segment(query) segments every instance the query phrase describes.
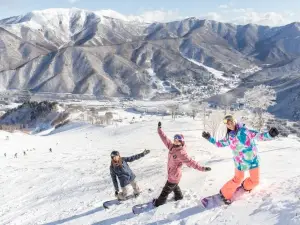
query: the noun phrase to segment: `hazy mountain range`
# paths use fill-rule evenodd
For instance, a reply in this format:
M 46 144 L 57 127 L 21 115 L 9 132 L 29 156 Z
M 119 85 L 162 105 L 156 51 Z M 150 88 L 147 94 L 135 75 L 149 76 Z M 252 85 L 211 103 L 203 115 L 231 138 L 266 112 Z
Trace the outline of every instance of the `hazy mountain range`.
M 141 21 L 108 17 L 105 13 L 88 11 L 77 9 L 50 9 L 42 11 L 35 11 L 22 16 L 11 17 L 0 21 L 0 89 L 29 89 L 33 92 L 45 92 L 87 94 L 92 94 L 98 96 L 128 96 L 136 98 L 144 97 L 148 99 L 168 96 L 172 94 L 190 95 L 199 98 L 214 96 L 232 89 L 228 95 L 233 98 L 242 94 L 245 89 L 263 83 L 273 86 L 278 94 L 278 104 L 272 108 L 273 112 L 288 118 L 296 118 L 298 110 L 300 111 L 300 23 L 294 23 L 278 27 L 261 26 L 252 24 L 244 25 L 236 25 L 192 18 L 166 23 L 145 23 Z M 216 96 L 211 99 L 219 101 L 220 97 Z

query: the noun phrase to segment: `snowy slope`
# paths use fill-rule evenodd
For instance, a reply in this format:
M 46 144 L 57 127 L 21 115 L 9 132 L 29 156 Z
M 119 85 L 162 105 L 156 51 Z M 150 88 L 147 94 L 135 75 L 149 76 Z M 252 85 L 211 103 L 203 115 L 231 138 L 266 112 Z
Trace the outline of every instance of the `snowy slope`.
M 185 56 L 185 58 L 194 63 L 198 65 L 203 67 L 213 74 L 217 79 L 228 79 L 224 77 L 223 76 L 224 72 L 222 71 L 217 70 L 213 68 L 206 66 L 203 64 L 192 59 L 186 58 Z
M 199 202 L 201 197 L 218 192 L 222 185 L 232 177 L 234 168 L 230 148 L 218 149 L 205 141 L 201 136 L 201 122 L 186 118 L 180 118 L 174 121 L 167 117 L 145 116 L 141 121 L 133 124 L 125 123 L 104 128 L 89 125 L 79 124 L 55 131 L 52 135 L 40 136 L 30 136 L 19 133 L 10 134 L 0 131 L 0 168 L 1 172 L 0 187 L 1 202 L 0 207 L 0 224 L 46 224 L 50 225 L 63 224 L 209 224 L 261 224 L 268 225 L 275 224 L 284 225 L 288 224 L 293 225 L 300 224 L 300 169 L 299 162 L 300 154 L 299 139 L 291 137 L 284 139 L 280 138 L 270 142 L 259 142 L 261 162 L 261 185 L 249 195 L 245 195 L 242 200 L 235 202 L 227 208 L 223 207 L 208 211 L 204 211 Z M 163 127 L 168 136 L 172 137 L 176 133 L 183 133 L 186 139 L 189 154 L 202 164 L 213 167 L 210 173 L 204 173 L 185 167 L 180 185 L 184 194 L 184 199 L 176 203 L 170 203 L 150 212 L 135 216 L 131 213 L 131 208 L 134 204 L 145 202 L 158 196 L 166 180 L 166 173 L 167 151 L 160 140 L 156 132 L 157 123 L 161 119 Z M 105 211 L 102 206 L 103 201 L 114 198 L 114 190 L 109 173 L 110 153 L 113 149 L 119 150 L 124 157 L 141 152 L 145 148 L 151 149 L 151 153 L 143 158 L 130 164 L 137 176 L 137 180 L 143 192 L 138 199 L 130 200 L 122 205 L 114 207 Z M 139 118 L 138 114 L 127 113 L 120 116 L 126 121 L 125 117 L 129 120 L 134 116 Z M 19 153 L 18 158 L 13 158 L 14 153 Z M 23 150 L 27 151 L 27 155 L 23 156 Z M 52 147 L 52 154 L 47 150 Z M 7 152 L 7 158 L 2 157 Z M 9 141 L 5 139 L 8 134 Z M 149 188 L 154 190 L 149 193 Z
M 101 38 L 105 37 L 103 30 L 108 29 L 112 32 L 121 32 L 122 29 L 128 28 L 127 32 L 131 33 L 131 35 L 135 35 L 140 32 L 139 25 L 138 27 L 139 22 L 135 21 L 132 22 L 116 12 L 110 10 L 96 11 L 95 12 L 91 11 L 74 8 L 67 9 L 63 8 L 52 8 L 44 10 L 33 11 L 25 15 L 8 18 L 0 21 L 0 26 L 14 34 L 18 37 L 33 42 L 42 41 L 39 39 L 44 39 L 57 47 L 63 47 L 67 47 L 72 41 L 76 42 L 78 38 L 84 39 L 87 36 L 96 31 L 101 43 Z M 137 25 L 134 29 L 129 27 L 133 24 Z M 98 24 L 102 26 L 102 29 L 97 28 Z M 120 39 L 123 39 L 122 35 L 120 34 Z M 107 16 L 112 16 L 112 18 L 108 18 Z M 120 18 L 123 22 L 119 22 Z M 29 30 L 26 32 L 23 30 Z M 124 41 L 126 40 L 124 36 Z

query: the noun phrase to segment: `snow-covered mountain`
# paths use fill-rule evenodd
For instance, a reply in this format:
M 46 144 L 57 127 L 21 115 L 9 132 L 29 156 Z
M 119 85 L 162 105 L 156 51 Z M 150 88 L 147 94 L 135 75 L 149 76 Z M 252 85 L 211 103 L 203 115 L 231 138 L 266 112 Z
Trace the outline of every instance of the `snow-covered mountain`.
M 299 23 L 294 23 L 279 27 L 271 27 L 249 24 L 244 26 L 192 18 L 166 23 L 144 23 L 141 18 L 127 17 L 111 10 L 95 11 L 95 12 L 73 8 L 71 9 L 51 9 L 40 11 L 34 11 L 25 15 L 8 18 L 0 21 L 0 89 L 29 89 L 34 92 L 61 92 L 66 93 L 89 94 L 100 96 L 128 96 L 136 98 L 143 97 L 148 99 L 180 94 L 207 97 L 227 91 L 237 86 L 241 80 L 251 74 L 243 71 L 252 71 L 256 68 L 264 69 L 267 64 L 282 75 L 281 66 L 296 60 L 300 55 L 300 37 Z M 288 70 L 292 73 L 294 67 L 290 66 Z M 260 83 L 260 76 L 257 76 L 257 82 Z

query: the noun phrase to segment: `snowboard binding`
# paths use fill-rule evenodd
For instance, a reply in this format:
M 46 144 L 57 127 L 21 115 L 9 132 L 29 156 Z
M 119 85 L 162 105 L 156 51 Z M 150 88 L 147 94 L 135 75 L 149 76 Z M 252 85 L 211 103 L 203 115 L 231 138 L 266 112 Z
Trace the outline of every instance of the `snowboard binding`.
M 229 205 L 233 202 L 229 199 L 226 199 L 223 195 L 221 191 L 221 189 L 219 193 L 220 193 L 220 196 L 223 201 L 226 205 Z

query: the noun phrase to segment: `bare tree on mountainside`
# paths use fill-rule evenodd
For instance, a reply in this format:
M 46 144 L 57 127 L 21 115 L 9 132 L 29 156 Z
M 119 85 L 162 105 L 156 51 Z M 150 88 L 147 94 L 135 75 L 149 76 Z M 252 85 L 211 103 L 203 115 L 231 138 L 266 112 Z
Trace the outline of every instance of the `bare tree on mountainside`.
M 173 103 L 175 104 L 169 104 L 165 106 L 169 109 L 169 110 L 171 113 L 172 118 L 174 121 L 177 117 L 177 116 L 179 109 L 179 104 L 177 103 Z
M 265 124 L 268 118 L 267 115 L 267 109 L 271 106 L 275 105 L 276 103 L 276 91 L 269 86 L 263 85 L 258 85 L 247 91 L 245 93 L 243 98 L 237 100 L 237 103 L 241 103 L 244 104 L 245 108 L 246 108 L 252 112 L 252 118 L 251 120 L 252 124 L 256 129 L 261 130 Z
M 105 115 L 105 120 L 107 125 L 111 124 L 112 122 L 113 117 L 113 113 L 111 112 L 106 112 Z
M 223 117 L 224 117 L 222 112 L 220 111 L 213 111 L 209 116 L 207 120 L 206 125 L 207 129 L 209 130 L 213 137 L 216 137 L 218 131 L 220 126 L 221 126 Z
M 209 105 L 207 102 L 202 102 L 200 106 L 201 111 L 202 115 L 203 127 L 204 130 L 206 130 L 207 121 L 207 117 L 210 113 L 210 111 L 208 111 Z

